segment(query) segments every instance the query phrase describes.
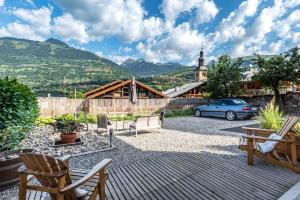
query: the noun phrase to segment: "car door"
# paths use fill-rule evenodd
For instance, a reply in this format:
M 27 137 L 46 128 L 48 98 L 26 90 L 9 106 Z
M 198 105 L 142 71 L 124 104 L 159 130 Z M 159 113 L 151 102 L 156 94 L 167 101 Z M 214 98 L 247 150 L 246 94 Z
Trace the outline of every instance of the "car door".
M 218 117 L 220 116 L 219 109 L 221 108 L 218 108 L 222 105 L 222 101 L 216 100 L 214 101 L 209 104 L 208 104 L 206 112 L 206 116 L 213 116 Z

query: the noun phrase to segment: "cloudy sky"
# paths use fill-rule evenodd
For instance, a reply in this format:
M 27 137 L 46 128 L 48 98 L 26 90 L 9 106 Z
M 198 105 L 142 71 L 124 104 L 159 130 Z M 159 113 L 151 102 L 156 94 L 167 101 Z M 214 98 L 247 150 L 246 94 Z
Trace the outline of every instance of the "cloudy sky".
M 119 63 L 128 58 L 142 58 L 154 62 L 179 62 L 187 64 L 195 64 L 202 42 L 204 45 L 207 61 L 223 54 L 228 54 L 234 57 L 249 55 L 254 53 L 267 54 L 273 54 L 283 52 L 290 48 L 300 44 L 300 0 L 160 0 L 0 0 L 0 37 L 8 36 L 42 41 L 51 37 L 57 38 L 66 42 L 71 46 L 91 51 Z

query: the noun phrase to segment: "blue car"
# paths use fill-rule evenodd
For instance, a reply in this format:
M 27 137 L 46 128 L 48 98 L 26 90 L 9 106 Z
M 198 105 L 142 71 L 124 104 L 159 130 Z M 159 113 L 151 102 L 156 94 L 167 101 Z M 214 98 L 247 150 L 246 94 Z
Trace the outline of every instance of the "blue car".
M 258 114 L 259 110 L 259 106 L 251 106 L 244 101 L 240 99 L 236 98 L 228 98 L 224 99 L 218 99 L 214 100 L 208 104 L 207 105 L 199 106 L 194 108 L 194 112 L 195 116 L 199 117 L 204 116 L 209 116 L 225 118 L 230 121 L 235 120 L 239 118 L 245 119 L 249 119 L 253 117 Z

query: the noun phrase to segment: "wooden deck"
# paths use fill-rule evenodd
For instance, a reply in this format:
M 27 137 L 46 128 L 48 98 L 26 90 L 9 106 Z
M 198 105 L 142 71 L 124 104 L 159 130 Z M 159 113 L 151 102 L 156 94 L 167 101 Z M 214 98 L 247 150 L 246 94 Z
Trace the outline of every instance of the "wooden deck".
M 150 158 L 109 170 L 110 176 L 106 186 L 107 200 L 126 199 L 195 199 L 199 200 L 203 199 L 208 200 L 235 199 L 239 200 L 244 199 L 258 200 L 277 199 L 300 180 L 300 175 L 288 170 L 265 162 L 259 159 L 255 160 L 254 166 L 247 166 L 245 157 L 238 156 L 229 158 L 219 158 L 208 153 L 179 153 L 169 152 L 161 156 Z

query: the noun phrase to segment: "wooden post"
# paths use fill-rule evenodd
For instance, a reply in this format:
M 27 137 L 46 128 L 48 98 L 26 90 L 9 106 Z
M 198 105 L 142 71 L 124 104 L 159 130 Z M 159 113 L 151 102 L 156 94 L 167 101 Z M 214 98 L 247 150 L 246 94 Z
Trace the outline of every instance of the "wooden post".
M 297 166 L 297 153 L 296 146 L 296 142 L 292 142 L 294 143 L 289 144 L 291 145 L 291 160 L 293 164 Z M 294 140 L 295 141 L 296 139 L 295 135 L 294 134 L 290 134 L 290 140 Z
M 27 188 L 26 189 L 27 183 L 27 175 L 25 174 L 20 174 L 19 177 L 19 200 L 26 200 L 26 196 Z
M 58 190 L 57 197 L 56 199 L 59 200 L 63 200 L 64 198 L 64 194 L 60 192 L 65 186 L 66 184 L 66 175 L 63 176 L 58 179 L 57 190 Z
M 254 147 L 254 143 L 252 138 L 247 138 L 247 157 L 248 165 L 253 165 L 253 155 Z
M 102 169 L 99 173 L 99 178 L 98 187 L 99 199 L 101 200 L 105 200 L 105 180 L 106 182 L 105 173 L 105 169 Z

